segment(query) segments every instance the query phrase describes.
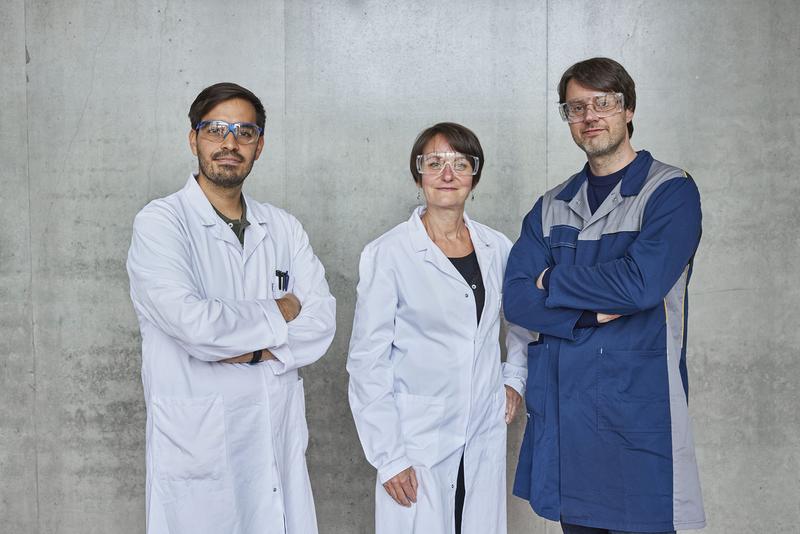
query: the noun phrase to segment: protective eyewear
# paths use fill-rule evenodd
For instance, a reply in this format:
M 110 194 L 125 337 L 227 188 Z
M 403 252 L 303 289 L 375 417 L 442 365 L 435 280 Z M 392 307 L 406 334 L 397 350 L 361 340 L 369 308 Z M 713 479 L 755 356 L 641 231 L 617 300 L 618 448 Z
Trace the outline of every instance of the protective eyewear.
M 416 163 L 417 170 L 420 174 L 436 176 L 444 172 L 445 167 L 449 164 L 453 174 L 461 176 L 476 175 L 479 169 L 480 162 L 478 157 L 454 152 L 435 152 L 416 156 Z
M 603 94 L 594 96 L 584 101 L 576 101 L 561 103 L 558 104 L 560 114 L 563 120 L 571 124 L 584 121 L 589 108 L 593 109 L 595 115 L 600 118 L 604 118 L 620 112 L 624 109 L 624 98 L 622 93 L 605 93 Z
M 264 130 L 257 125 L 252 123 L 230 123 L 220 120 L 212 120 L 210 121 L 202 121 L 197 124 L 196 130 L 202 139 L 213 142 L 221 143 L 230 132 L 239 144 L 246 145 L 255 143 Z

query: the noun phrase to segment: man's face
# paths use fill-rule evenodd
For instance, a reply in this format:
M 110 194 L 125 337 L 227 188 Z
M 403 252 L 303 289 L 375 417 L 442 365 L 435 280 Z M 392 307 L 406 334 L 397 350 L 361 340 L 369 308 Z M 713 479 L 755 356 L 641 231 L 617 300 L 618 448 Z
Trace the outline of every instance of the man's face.
M 259 136 L 258 141 L 252 144 L 240 144 L 230 131 L 222 141 L 210 141 L 193 129 L 189 134 L 189 141 L 192 152 L 198 157 L 199 171 L 201 175 L 219 187 L 232 188 L 240 186 L 251 171 L 254 161 L 259 158 L 263 145 L 263 136 Z M 201 121 L 209 121 L 218 120 L 230 123 L 255 123 L 256 119 L 255 109 L 251 103 L 243 99 L 236 98 L 224 101 L 218 104 L 202 117 Z
M 607 117 L 601 118 L 597 116 L 593 107 L 589 106 L 583 121 L 569 124 L 571 134 L 576 144 L 590 157 L 602 157 L 615 153 L 623 143 L 628 141 L 627 124 L 633 117 L 633 112 L 627 109 Z M 605 93 L 582 85 L 574 80 L 570 80 L 567 85 L 565 102 L 588 102 L 593 97 Z

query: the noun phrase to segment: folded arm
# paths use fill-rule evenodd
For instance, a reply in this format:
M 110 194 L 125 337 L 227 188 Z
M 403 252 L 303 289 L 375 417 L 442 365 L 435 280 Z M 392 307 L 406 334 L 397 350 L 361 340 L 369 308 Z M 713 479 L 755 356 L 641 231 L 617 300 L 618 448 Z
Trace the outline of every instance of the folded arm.
M 192 260 L 186 237 L 174 223 L 174 217 L 165 208 L 150 205 L 136 217 L 127 264 L 131 287 L 131 297 L 138 312 L 178 343 L 193 357 L 207 361 L 217 361 L 261 349 L 270 349 L 286 344 L 289 334 L 287 325 L 274 299 L 239 300 L 220 298 L 205 298 L 201 295 L 192 268 Z
M 610 314 L 630 315 L 659 305 L 691 260 L 699 243 L 701 231 L 701 211 L 699 193 L 693 179 L 680 177 L 661 184 L 648 200 L 643 217 L 641 230 L 624 257 L 592 266 L 576 265 L 557 265 L 551 267 L 546 302 L 548 309 L 558 310 L 568 308 L 597 310 Z
M 550 307 L 545 305 L 546 293 L 537 287 L 536 282 L 543 270 L 554 265 L 549 248 L 544 240 L 541 221 L 542 217 L 542 199 L 540 198 L 523 221 L 521 235 L 511 250 L 506 267 L 503 292 L 503 309 L 507 320 L 528 330 L 565 339 L 575 340 L 574 330 L 584 308 Z

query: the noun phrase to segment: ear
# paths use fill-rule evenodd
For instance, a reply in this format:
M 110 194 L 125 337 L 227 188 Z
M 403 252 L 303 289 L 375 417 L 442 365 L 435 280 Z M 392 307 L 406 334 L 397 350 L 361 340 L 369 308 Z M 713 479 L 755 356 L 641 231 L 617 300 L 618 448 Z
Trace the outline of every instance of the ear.
M 192 152 L 196 157 L 197 155 L 197 134 L 196 130 L 190 130 L 188 137 L 189 145 Z
M 257 158 L 259 158 L 264 146 L 264 138 L 263 133 L 259 138 L 257 142 L 257 146 L 254 157 L 254 161 L 259 159 Z
M 626 116 L 626 123 L 628 123 L 632 121 L 634 115 L 634 111 L 626 108 L 625 112 Z

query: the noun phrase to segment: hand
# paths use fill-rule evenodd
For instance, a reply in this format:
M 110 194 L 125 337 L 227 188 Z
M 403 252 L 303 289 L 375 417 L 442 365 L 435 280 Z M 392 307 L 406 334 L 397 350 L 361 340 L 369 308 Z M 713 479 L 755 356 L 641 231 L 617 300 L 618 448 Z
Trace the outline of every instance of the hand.
M 298 316 L 302 308 L 300 301 L 293 293 L 287 293 L 281 298 L 275 300 L 283 316 L 284 320 L 288 323 Z
M 541 290 L 544 290 L 543 281 L 544 274 L 546 273 L 549 268 L 545 268 L 540 274 L 536 282 L 536 287 Z
M 408 467 L 387 481 L 383 485 L 388 494 L 399 504 L 406 507 L 410 507 L 412 503 L 416 503 L 418 483 L 413 467 Z
M 611 314 L 597 313 L 597 320 L 598 324 L 605 324 L 614 320 L 615 320 L 622 316 L 618 314 Z
M 217 361 L 219 363 L 249 363 L 253 357 L 253 353 L 249 353 L 242 355 L 233 357 Z M 270 359 L 274 359 L 274 355 L 269 351 L 263 348 L 262 353 L 261 361 L 265 361 Z
M 513 421 L 519 408 L 522 403 L 522 397 L 516 390 L 505 384 L 506 402 L 505 421 L 507 425 Z

